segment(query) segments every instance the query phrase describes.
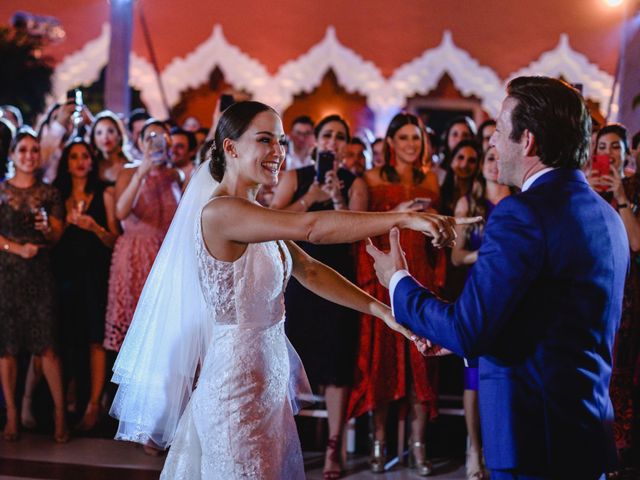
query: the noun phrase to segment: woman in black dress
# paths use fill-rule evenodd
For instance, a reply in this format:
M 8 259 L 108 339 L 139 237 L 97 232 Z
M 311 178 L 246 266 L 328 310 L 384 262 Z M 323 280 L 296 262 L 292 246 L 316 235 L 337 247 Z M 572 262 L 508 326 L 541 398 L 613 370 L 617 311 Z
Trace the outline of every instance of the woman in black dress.
M 60 443 L 69 440 L 66 426 L 60 357 L 56 354 L 57 338 L 54 284 L 49 252 L 49 247 L 60 239 L 63 229 L 63 207 L 56 189 L 37 180 L 37 174 L 40 164 L 40 147 L 35 132 L 30 129 L 19 130 L 11 144 L 9 152 L 16 174 L 0 184 L 0 306 L 0 375 L 7 408 L 7 421 L 4 428 L 4 440 L 15 441 L 18 437 L 18 417 L 15 397 L 17 370 L 17 356 L 20 351 L 25 350 L 42 357 L 42 369 L 49 386 L 54 403 L 55 440 Z
M 84 416 L 79 426 L 80 430 L 89 430 L 97 424 L 100 412 L 99 404 L 104 386 L 106 370 L 106 354 L 102 344 L 104 337 L 106 304 L 111 251 L 118 234 L 118 227 L 115 215 L 113 187 L 107 187 L 99 180 L 97 160 L 89 144 L 80 138 L 74 138 L 63 150 L 54 185 L 59 189 L 65 206 L 67 227 L 54 252 L 54 271 L 58 287 L 63 349 L 63 360 L 66 381 L 75 383 L 79 397 L 87 400 Z M 90 385 L 90 392 L 80 392 L 81 387 Z M 90 372 L 85 368 L 90 365 Z
M 352 385 L 358 342 L 358 314 L 314 295 L 293 279 L 289 283 L 285 294 L 287 335 L 301 357 L 312 386 L 323 385 L 328 414 L 329 432 L 324 470 L 326 478 L 339 478 L 341 470 L 339 452 L 350 389 Z M 368 202 L 366 183 L 347 170 L 339 167 L 350 138 L 349 128 L 345 120 L 337 115 L 331 115 L 321 120 L 316 127 L 317 157 L 326 152 L 333 154 L 333 166 L 319 182 L 316 178 L 317 170 L 315 165 L 284 172 L 271 204 L 272 208 L 301 212 L 327 210 L 366 210 Z M 311 256 L 336 270 L 351 281 L 355 281 L 354 260 L 350 244 L 321 245 L 299 242 L 300 246 Z

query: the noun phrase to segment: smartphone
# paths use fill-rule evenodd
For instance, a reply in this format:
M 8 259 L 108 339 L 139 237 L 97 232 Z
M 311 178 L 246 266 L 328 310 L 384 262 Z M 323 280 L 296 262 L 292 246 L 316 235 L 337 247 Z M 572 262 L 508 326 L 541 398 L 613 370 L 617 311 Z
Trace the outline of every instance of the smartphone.
M 609 155 L 594 155 L 592 162 L 592 170 L 599 172 L 599 176 L 610 175 L 610 169 L 611 161 Z
M 222 112 L 235 103 L 235 100 L 233 96 L 228 94 L 222 94 L 220 98 L 220 112 Z
M 432 203 L 432 199 L 427 197 L 418 197 L 414 199 L 413 204 L 416 205 L 421 205 L 424 210 L 428 209 Z
M 324 151 L 318 153 L 316 163 L 316 180 L 321 184 L 325 184 L 325 177 L 327 172 L 333 169 L 335 158 L 335 154 L 330 151 Z
M 149 136 L 150 140 L 151 156 L 152 162 L 157 164 L 164 163 L 166 159 L 167 144 L 165 136 L 156 132 L 151 132 Z

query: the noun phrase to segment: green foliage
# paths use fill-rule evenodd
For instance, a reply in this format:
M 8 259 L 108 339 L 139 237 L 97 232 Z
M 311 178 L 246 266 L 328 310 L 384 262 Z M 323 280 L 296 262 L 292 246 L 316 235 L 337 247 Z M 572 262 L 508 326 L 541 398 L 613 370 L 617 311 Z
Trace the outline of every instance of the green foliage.
M 37 114 L 43 110 L 45 105 L 45 95 L 51 91 L 51 78 L 53 71 L 51 59 L 42 55 L 42 44 L 40 40 L 8 27 L 0 27 L 0 68 L 2 72 L 0 76 L 0 104 L 9 104 L 17 106 L 22 112 L 26 123 L 32 122 Z

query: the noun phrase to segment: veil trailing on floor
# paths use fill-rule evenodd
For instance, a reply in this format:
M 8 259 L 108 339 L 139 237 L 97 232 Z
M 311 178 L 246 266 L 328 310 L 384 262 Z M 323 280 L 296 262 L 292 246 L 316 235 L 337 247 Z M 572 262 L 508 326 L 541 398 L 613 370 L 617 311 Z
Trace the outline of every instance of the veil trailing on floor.
M 171 444 L 179 420 L 193 391 L 196 369 L 202 364 L 209 343 L 212 320 L 208 314 L 199 279 L 195 238 L 196 222 L 217 184 L 208 171 L 210 160 L 201 165 L 191 179 L 148 277 L 141 295 L 131 324 L 114 366 L 112 381 L 119 386 L 109 414 L 120 420 L 116 439 L 145 443 L 150 440 L 164 449 Z

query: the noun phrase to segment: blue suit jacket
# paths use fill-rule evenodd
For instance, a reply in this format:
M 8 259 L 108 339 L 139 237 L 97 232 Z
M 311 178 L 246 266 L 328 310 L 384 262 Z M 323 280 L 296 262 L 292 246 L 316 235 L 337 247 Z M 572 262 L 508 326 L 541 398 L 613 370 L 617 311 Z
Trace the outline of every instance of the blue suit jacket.
M 551 476 L 555 478 L 591 478 L 616 466 L 616 455 L 612 434 L 613 413 L 608 391 L 611 370 L 613 341 L 620 320 L 624 284 L 629 264 L 629 248 L 625 229 L 617 213 L 589 187 L 581 171 L 568 169 L 557 169 L 543 175 L 525 192 L 505 199 L 496 207 L 489 220 L 477 261 L 459 299 L 453 305 L 440 300 L 409 276 L 401 280 L 394 291 L 393 306 L 398 323 L 464 357 L 479 357 L 479 397 L 483 442 L 488 466 L 493 469 L 514 469 L 524 474 Z

